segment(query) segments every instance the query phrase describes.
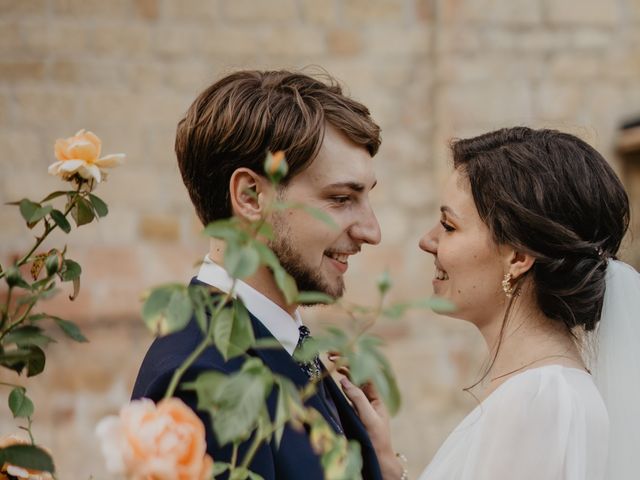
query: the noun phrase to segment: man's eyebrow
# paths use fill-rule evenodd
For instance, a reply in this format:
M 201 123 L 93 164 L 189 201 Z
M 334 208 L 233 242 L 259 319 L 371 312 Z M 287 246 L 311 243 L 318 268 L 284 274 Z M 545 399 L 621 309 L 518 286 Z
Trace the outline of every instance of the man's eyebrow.
M 440 207 L 440 211 L 443 213 L 446 213 L 455 218 L 459 218 L 456 214 L 449 206 L 444 205 Z
M 326 186 L 325 189 L 332 189 L 347 188 L 354 191 L 359 192 L 363 192 L 366 188 L 365 184 L 358 182 L 346 181 L 348 182 L 337 182 Z M 377 184 L 377 179 L 370 188 L 373 189 Z

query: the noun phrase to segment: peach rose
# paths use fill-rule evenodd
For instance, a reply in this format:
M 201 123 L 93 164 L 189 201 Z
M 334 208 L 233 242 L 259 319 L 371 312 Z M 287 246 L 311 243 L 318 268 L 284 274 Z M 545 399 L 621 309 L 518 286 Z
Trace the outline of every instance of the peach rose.
M 112 168 L 123 163 L 125 159 L 125 154 L 113 154 L 100 158 L 101 150 L 101 141 L 94 133 L 83 130 L 78 131 L 73 137 L 65 139 L 58 139 L 55 144 L 55 155 L 58 161 L 49 166 L 49 174 L 60 176 L 64 180 L 69 180 L 76 174 L 87 180 L 94 179 L 98 184 L 107 176 L 106 168 Z
M 213 460 L 206 454 L 205 429 L 197 415 L 179 399 L 169 398 L 161 401 L 156 405 L 149 399 L 135 400 L 121 409 L 119 416 L 111 416 L 101 420 L 95 431 L 100 439 L 108 470 L 112 473 L 123 475 L 131 480 L 204 480 L 212 477 Z
M 9 475 L 18 479 L 35 480 L 52 480 L 51 473 L 28 469 L 6 463 L 0 467 L 0 480 L 4 480 L 9 478 L 8 475 Z M 15 435 L 8 435 L 0 438 L 0 449 L 14 445 L 29 445 L 30 442 L 22 438 Z

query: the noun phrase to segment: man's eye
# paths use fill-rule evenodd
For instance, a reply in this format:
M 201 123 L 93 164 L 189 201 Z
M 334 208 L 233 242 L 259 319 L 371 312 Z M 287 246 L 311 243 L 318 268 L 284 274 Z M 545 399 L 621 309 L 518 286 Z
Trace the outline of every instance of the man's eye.
M 455 230 L 456 229 L 452 226 L 448 224 L 444 221 L 441 220 L 440 222 L 443 227 L 447 232 L 451 232 Z
M 331 197 L 332 201 L 338 204 L 342 204 L 347 203 L 350 199 L 350 197 L 346 195 L 338 195 L 340 196 L 335 196 Z

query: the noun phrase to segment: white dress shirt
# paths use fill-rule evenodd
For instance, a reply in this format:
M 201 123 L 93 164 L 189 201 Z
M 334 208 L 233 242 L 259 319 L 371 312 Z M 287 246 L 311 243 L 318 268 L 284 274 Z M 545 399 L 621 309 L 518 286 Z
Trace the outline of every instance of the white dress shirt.
M 299 337 L 299 327 L 303 325 L 301 317 L 298 309 L 291 315 L 260 292 L 241 280 L 236 280 L 235 292 L 243 302 L 248 311 L 258 319 L 279 342 L 288 353 L 292 355 L 297 345 Z M 197 276 L 198 280 L 222 291 L 228 293 L 232 286 L 233 280 L 223 267 L 212 261 L 207 254 Z

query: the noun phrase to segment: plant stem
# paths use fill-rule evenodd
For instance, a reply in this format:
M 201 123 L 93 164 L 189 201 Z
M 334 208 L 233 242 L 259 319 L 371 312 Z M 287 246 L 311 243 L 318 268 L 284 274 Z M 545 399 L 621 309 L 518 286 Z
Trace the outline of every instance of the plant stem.
M 215 311 L 211 316 L 209 324 L 209 328 L 202 341 L 182 364 L 175 370 L 168 388 L 163 398 L 165 399 L 173 396 L 181 378 L 188 369 L 211 343 L 211 335 L 215 320 L 233 294 L 235 286 L 235 278 L 230 290 L 223 298 L 218 305 Z
M 6 302 L 2 307 L 2 310 L 0 314 L 0 330 L 2 330 L 3 329 L 5 324 L 9 317 L 8 314 L 10 306 L 13 287 L 9 285 Z
M 36 242 L 29 252 L 22 257 L 15 265 L 17 267 L 21 266 L 28 262 L 31 256 L 35 251 L 42 243 L 46 238 L 58 225 L 53 221 L 51 226 L 46 226 L 44 232 L 40 237 L 36 237 Z M 80 195 L 81 184 L 74 193 L 74 199 L 67 207 L 63 215 L 66 217 L 70 212 L 77 201 L 77 199 Z M 0 279 L 6 275 L 6 271 L 2 271 L 0 274 Z

